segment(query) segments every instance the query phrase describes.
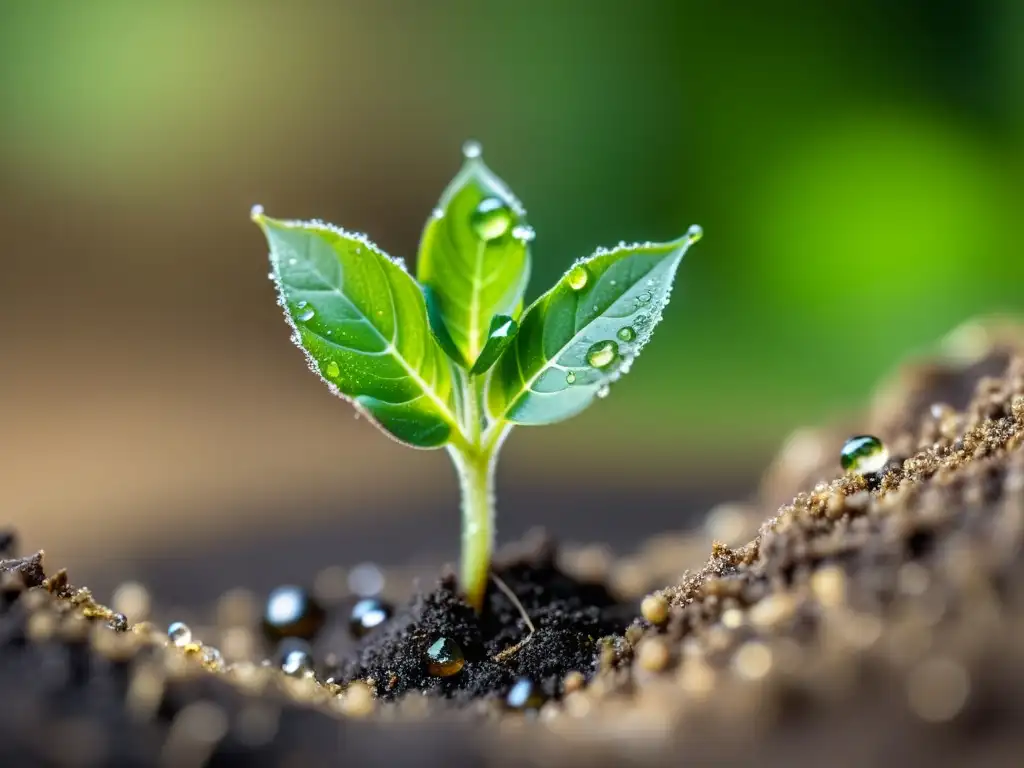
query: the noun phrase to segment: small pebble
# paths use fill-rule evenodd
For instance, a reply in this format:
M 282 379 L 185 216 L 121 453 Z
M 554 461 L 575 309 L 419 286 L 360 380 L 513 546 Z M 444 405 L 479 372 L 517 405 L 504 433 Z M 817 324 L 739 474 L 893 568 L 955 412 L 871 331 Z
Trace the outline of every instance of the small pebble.
M 655 625 L 661 625 L 668 621 L 669 615 L 669 605 L 665 598 L 659 595 L 653 594 L 644 598 L 641 604 L 641 613 L 646 620 Z
M 458 644 L 446 637 L 442 637 L 435 641 L 427 650 L 427 667 L 430 674 L 439 677 L 447 677 L 455 675 L 463 668 L 465 661 L 462 650 Z

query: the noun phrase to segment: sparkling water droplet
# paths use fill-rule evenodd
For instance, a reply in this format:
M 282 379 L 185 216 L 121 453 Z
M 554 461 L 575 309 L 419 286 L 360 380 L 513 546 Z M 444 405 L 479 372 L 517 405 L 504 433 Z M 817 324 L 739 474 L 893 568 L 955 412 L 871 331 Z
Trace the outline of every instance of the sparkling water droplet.
M 441 637 L 430 646 L 427 651 L 427 667 L 430 674 L 439 677 L 448 677 L 456 674 L 463 668 L 465 661 L 462 649 L 455 641 L 445 637 Z
M 524 243 L 528 243 L 534 240 L 536 235 L 534 229 L 527 225 L 518 225 L 513 228 L 512 233 L 513 237 L 517 240 Z
M 888 450 L 879 438 L 869 435 L 858 435 L 850 438 L 843 444 L 840 455 L 840 459 L 843 469 L 852 471 L 860 475 L 869 475 L 881 471 L 889 460 Z
M 288 652 L 284 657 L 281 664 L 281 668 L 284 673 L 290 676 L 297 677 L 304 677 L 313 673 L 313 661 L 311 655 L 304 650 L 295 649 Z
M 608 384 L 604 384 L 597 390 L 596 395 L 599 398 L 606 398 L 610 392 L 610 388 Z
M 340 372 L 340 368 L 337 362 L 331 360 L 326 367 L 326 375 L 331 378 L 335 378 L 339 376 Z
M 310 640 L 316 636 L 325 623 L 326 611 L 307 590 L 291 585 L 283 585 L 272 590 L 265 605 L 262 625 L 265 634 L 271 641 L 276 642 L 286 637 Z
M 250 212 L 250 216 L 253 221 L 255 221 L 262 217 L 264 213 L 264 209 L 262 205 L 256 204 L 251 207 Z
M 701 226 L 694 224 L 687 230 L 687 237 L 690 245 L 691 244 L 695 243 L 701 239 L 703 235 L 703 230 Z
M 567 277 L 570 287 L 575 291 L 579 291 L 586 287 L 589 279 L 589 274 L 587 268 L 582 264 L 577 264 L 570 269 Z
M 630 326 L 625 326 L 617 331 L 617 336 L 620 340 L 628 342 L 633 341 L 636 337 L 636 331 Z
M 482 154 L 482 146 L 478 141 L 472 140 L 467 140 L 462 147 L 462 154 L 467 159 L 472 159 L 479 158 Z
M 471 216 L 471 225 L 478 236 L 485 241 L 494 241 L 504 236 L 512 227 L 513 215 L 508 205 L 503 201 L 494 197 L 488 197 L 481 201 Z
M 529 678 L 523 677 L 517 680 L 507 694 L 506 703 L 508 707 L 519 710 L 538 709 L 545 703 L 545 696 L 539 685 Z
M 168 626 L 168 637 L 175 646 L 182 647 L 192 642 L 192 633 L 190 627 L 182 622 L 174 622 Z
M 201 655 L 201 662 L 208 668 L 218 670 L 223 667 L 224 663 L 221 652 L 216 647 L 208 646 L 204 646 Z
M 377 598 L 365 598 L 358 601 L 353 607 L 350 615 L 349 626 L 352 635 L 357 638 L 361 638 L 377 627 L 386 622 L 393 615 L 393 609 L 391 605 Z
M 310 320 L 314 317 L 315 313 L 312 307 L 308 307 L 303 309 L 296 315 L 296 319 L 301 322 L 306 322 Z
M 586 354 L 586 359 L 589 365 L 596 368 L 602 369 L 606 368 L 614 362 L 618 357 L 618 346 L 615 341 L 608 340 L 595 343 L 588 350 Z
M 576 380 L 576 374 L 570 370 L 566 375 L 566 383 L 570 385 L 574 384 Z

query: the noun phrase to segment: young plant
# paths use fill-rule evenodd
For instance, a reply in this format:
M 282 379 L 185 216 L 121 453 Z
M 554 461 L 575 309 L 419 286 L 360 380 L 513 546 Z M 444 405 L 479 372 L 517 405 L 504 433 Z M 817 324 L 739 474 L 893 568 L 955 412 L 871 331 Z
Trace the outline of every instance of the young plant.
M 467 601 L 479 611 L 482 607 L 494 541 L 494 472 L 499 449 L 513 425 L 545 425 L 568 419 L 608 392 L 609 385 L 626 372 L 660 320 L 678 266 L 687 248 L 702 235 L 698 226 L 670 243 L 621 244 L 577 261 L 553 287 L 523 311 L 523 299 L 530 271 L 530 245 L 534 237 L 521 204 L 483 162 L 478 143 L 464 146 L 465 161 L 428 220 L 419 247 L 416 278 L 364 236 L 317 221 L 287 221 L 268 218 L 258 205 L 251 214 L 269 241 L 272 273 L 294 340 L 332 392 L 348 400 L 393 439 L 416 448 L 446 448 L 455 464 L 462 490 L 462 544 L 460 582 Z

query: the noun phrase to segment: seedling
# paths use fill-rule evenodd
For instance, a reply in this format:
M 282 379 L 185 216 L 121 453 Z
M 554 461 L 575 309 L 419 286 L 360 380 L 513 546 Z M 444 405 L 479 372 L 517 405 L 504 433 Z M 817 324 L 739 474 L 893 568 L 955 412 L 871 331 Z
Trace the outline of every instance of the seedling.
M 668 300 L 676 270 L 687 248 L 702 236 L 698 226 L 673 242 L 621 244 L 577 261 L 550 289 L 523 311 L 523 299 L 530 271 L 530 245 L 535 236 L 521 204 L 483 161 L 478 143 L 465 145 L 463 167 L 445 190 L 421 237 L 416 278 L 364 236 L 317 221 L 287 221 L 268 218 L 258 205 L 251 214 L 269 241 L 272 273 L 295 342 L 332 392 L 348 400 L 393 439 L 415 448 L 447 448 L 456 468 L 462 491 L 462 543 L 460 581 L 467 601 L 479 611 L 482 607 L 494 542 L 494 477 L 497 454 L 513 425 L 549 425 L 580 413 L 625 373 L 650 337 Z

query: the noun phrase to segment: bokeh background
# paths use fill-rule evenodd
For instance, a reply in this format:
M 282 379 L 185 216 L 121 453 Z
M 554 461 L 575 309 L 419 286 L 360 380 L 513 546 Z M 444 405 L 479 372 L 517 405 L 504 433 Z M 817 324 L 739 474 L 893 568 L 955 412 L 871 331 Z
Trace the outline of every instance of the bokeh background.
M 977 313 L 1024 311 L 1021 213 L 1024 209 L 1024 4 L 1015 0 L 847 0 L 758 4 L 593 0 L 288 2 L 0 2 L 0 516 L 21 530 L 23 549 L 44 547 L 51 565 L 69 565 L 75 581 L 104 589 L 127 577 L 143 579 L 166 601 L 200 600 L 241 582 L 261 590 L 332 564 L 450 560 L 457 550 L 457 487 L 445 453 L 411 451 L 390 442 L 317 383 L 290 342 L 269 282 L 264 241 L 247 216 L 253 202 L 276 216 L 326 219 L 365 232 L 394 255 L 412 257 L 427 214 L 459 164 L 462 141 L 478 138 L 489 163 L 522 198 L 537 232 L 532 299 L 577 257 L 621 239 L 667 239 L 700 222 L 707 237 L 687 256 L 658 337 L 610 397 L 570 423 L 512 433 L 499 471 L 500 531 L 506 541 L 539 523 L 572 541 L 604 541 L 625 552 L 650 533 L 696 525 L 712 503 L 747 495 L 779 442 L 796 427 L 854 412 L 893 365 Z

